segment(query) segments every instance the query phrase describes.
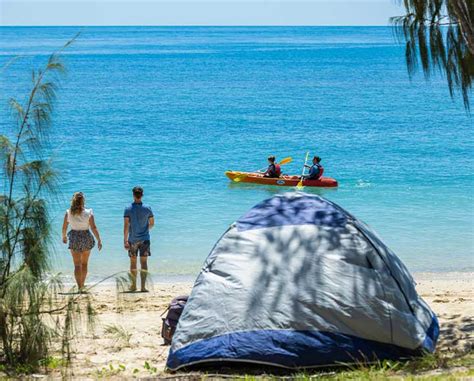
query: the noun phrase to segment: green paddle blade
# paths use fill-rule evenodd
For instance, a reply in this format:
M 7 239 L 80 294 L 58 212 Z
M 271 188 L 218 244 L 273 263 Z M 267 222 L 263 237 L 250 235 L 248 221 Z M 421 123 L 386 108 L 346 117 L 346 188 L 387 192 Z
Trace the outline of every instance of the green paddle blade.
M 309 153 L 309 151 L 306 153 L 305 160 L 302 173 L 301 178 L 296 187 L 297 187 L 298 190 L 302 190 L 304 187 L 303 182 L 303 178 L 306 164 L 308 159 Z

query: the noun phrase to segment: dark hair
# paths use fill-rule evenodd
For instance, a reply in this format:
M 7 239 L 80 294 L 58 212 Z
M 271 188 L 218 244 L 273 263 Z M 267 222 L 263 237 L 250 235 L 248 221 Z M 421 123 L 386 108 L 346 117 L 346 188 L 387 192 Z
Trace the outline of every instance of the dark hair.
M 321 158 L 318 156 L 314 156 L 313 160 L 316 160 L 318 164 L 320 161 L 321 163 Z
M 141 198 L 143 195 L 143 188 L 139 186 L 135 186 L 132 191 L 134 196 L 137 198 Z
M 269 156 L 268 159 L 270 162 L 274 163 L 275 161 L 275 156 Z
M 84 209 L 85 200 L 84 196 L 82 192 L 75 192 L 73 196 L 71 202 L 70 211 L 72 215 L 77 215 L 81 214 Z

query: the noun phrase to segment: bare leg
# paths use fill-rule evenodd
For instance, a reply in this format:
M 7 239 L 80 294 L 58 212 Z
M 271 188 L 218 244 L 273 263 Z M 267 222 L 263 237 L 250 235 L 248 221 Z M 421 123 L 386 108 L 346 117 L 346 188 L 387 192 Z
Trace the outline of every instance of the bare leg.
M 137 275 L 137 257 L 135 256 L 131 256 L 130 259 L 130 268 L 131 280 L 131 284 L 130 291 L 136 291 L 137 287 L 136 285 Z
M 141 269 L 140 274 L 141 278 L 141 290 L 142 292 L 146 292 L 148 291 L 146 288 L 146 280 L 148 271 L 147 262 L 148 257 L 146 256 L 142 256 L 141 258 L 140 256 L 140 261 Z
M 81 262 L 82 252 L 76 252 L 71 250 L 72 258 L 73 256 L 74 268 L 74 274 L 77 285 L 79 290 L 82 288 L 82 266 Z
M 88 268 L 88 262 L 90 254 L 90 250 L 88 251 L 86 251 L 82 252 L 81 261 L 81 274 L 82 272 L 81 283 L 82 287 L 80 288 L 84 288 L 85 282 L 86 276 L 87 278 Z

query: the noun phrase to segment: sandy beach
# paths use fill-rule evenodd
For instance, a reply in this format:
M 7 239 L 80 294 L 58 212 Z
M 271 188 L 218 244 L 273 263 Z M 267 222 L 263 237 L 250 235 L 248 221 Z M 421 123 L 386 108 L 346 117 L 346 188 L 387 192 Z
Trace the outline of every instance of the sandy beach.
M 102 377 L 146 377 L 164 375 L 164 369 L 169 347 L 164 345 L 160 335 L 161 323 L 161 316 L 170 300 L 177 295 L 188 294 L 192 287 L 192 283 L 157 283 L 150 287 L 150 293 L 118 294 L 114 285 L 100 286 L 91 291 L 97 315 L 95 331 L 78 335 L 75 345 L 72 370 L 74 376 L 82 379 Z M 474 323 L 474 294 L 473 273 L 417 273 L 415 277 L 419 294 L 425 299 L 438 316 L 441 328 L 438 351 L 448 355 L 454 355 L 468 352 L 472 348 Z M 123 331 L 122 335 L 107 333 L 107 328 L 111 326 L 120 327 Z
M 472 134 L 474 97 L 474 0 L 343 0 L 339 1 L 245 0 L 217 1 L 45 0 L 0 0 L 0 179 L 0 312 L 0 379 L 120 379 L 282 381 L 411 380 L 474 380 L 474 218 Z M 171 300 L 191 293 L 197 272 L 207 271 L 181 321 L 172 354 L 160 334 Z M 413 274 L 418 293 L 430 307 L 418 299 L 404 266 Z M 135 284 L 135 270 L 141 272 L 143 284 Z

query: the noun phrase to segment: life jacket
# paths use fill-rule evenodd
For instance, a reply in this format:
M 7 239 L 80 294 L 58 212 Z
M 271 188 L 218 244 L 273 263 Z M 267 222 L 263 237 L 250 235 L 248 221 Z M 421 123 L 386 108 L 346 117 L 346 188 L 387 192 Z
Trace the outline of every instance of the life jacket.
M 281 166 L 279 164 L 275 164 L 275 175 L 279 177 L 281 174 Z
M 310 180 L 319 180 L 322 176 L 324 172 L 324 168 L 319 164 L 316 164 L 313 166 L 317 167 L 318 171 L 316 175 L 309 177 Z
M 321 178 L 324 172 L 324 168 L 319 164 L 317 164 L 319 172 L 318 173 L 316 178 L 319 179 Z
M 265 177 L 276 178 L 280 177 L 281 173 L 281 168 L 279 164 L 270 164 L 267 170 L 264 175 Z

